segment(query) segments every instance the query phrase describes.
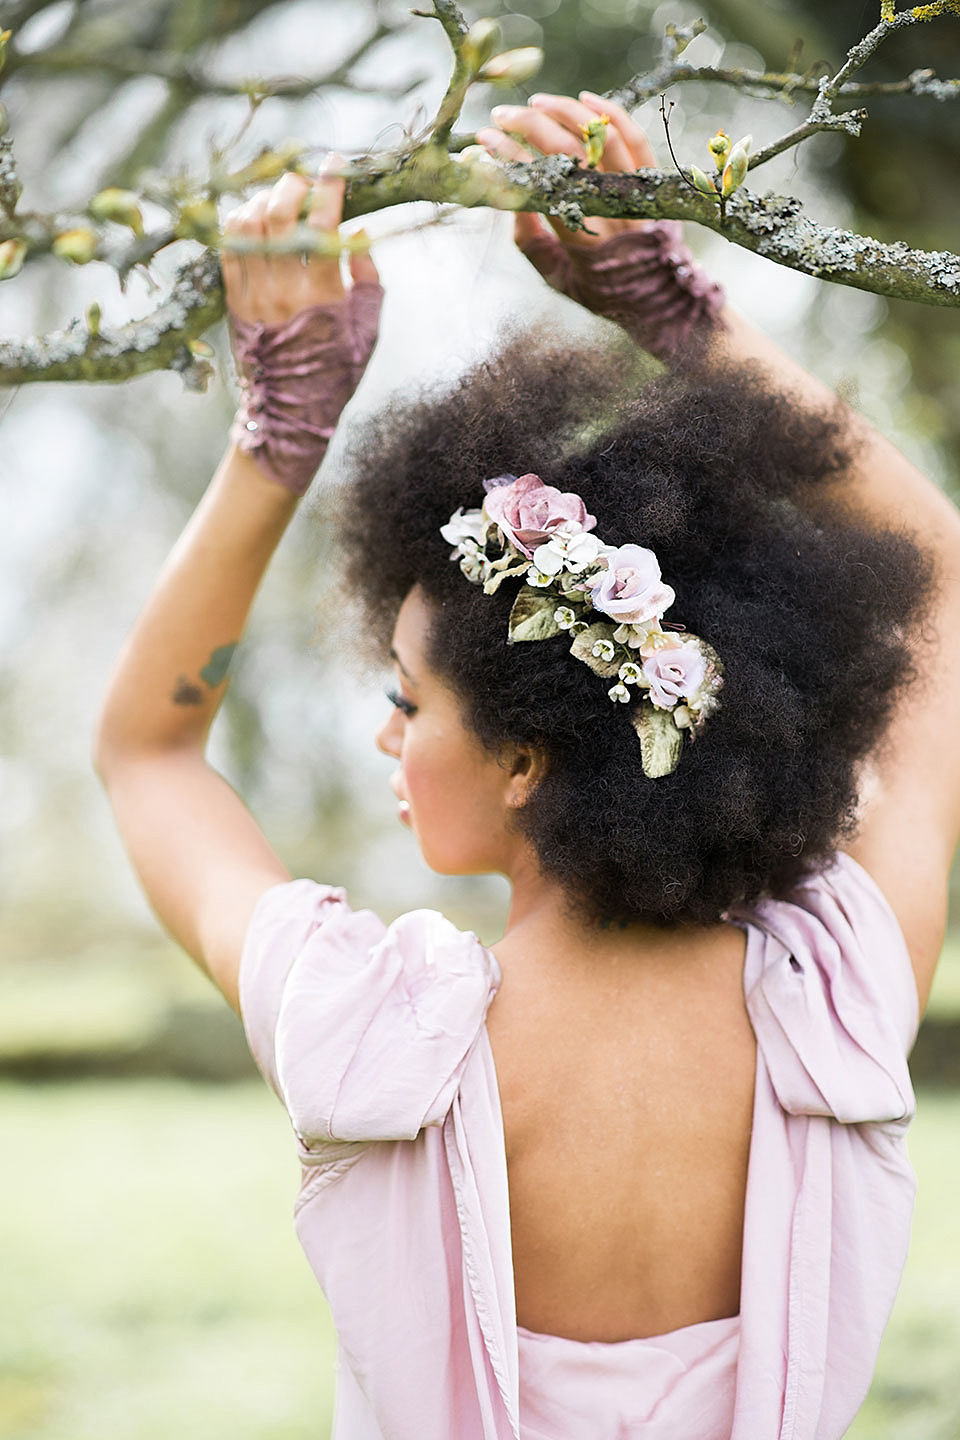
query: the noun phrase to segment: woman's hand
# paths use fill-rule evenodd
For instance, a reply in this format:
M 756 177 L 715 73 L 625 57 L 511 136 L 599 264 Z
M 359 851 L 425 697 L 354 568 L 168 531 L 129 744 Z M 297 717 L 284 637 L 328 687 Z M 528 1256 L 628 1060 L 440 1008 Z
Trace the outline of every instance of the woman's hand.
M 587 161 L 582 127 L 604 115 L 609 118 L 604 151 L 596 169 L 605 172 L 627 172 L 656 165 L 655 158 L 645 134 L 620 105 L 583 90 L 579 99 L 556 95 L 535 95 L 527 106 L 501 105 L 491 112 L 497 128 L 487 127 L 477 132 L 477 141 L 493 156 L 512 161 L 530 161 L 538 154 L 568 154 Z M 646 229 L 650 222 L 591 216 L 588 231 L 572 232 L 557 221 L 548 222 L 539 214 L 519 213 L 516 218 L 515 238 L 522 250 L 537 240 L 550 236 L 550 224 L 563 242 L 577 247 L 597 245 L 621 233 Z
M 344 291 L 338 254 L 328 257 L 317 254 L 244 253 L 223 249 L 221 259 L 228 308 L 239 320 L 269 324 L 283 323 L 303 309 L 344 299 Z M 254 241 L 274 241 L 292 233 L 305 217 L 306 226 L 334 237 L 341 220 L 345 182 L 334 174 L 321 173 L 314 182 L 288 171 L 271 188 L 256 195 L 225 216 L 223 230 L 225 237 Z M 352 255 L 350 267 L 354 282 L 378 283 L 377 269 L 367 253 Z M 342 160 L 332 155 L 327 162 L 328 171 L 337 168 Z
M 263 474 L 300 496 L 305 493 L 321 461 L 342 412 L 360 380 L 376 342 L 382 294 L 374 261 L 364 252 L 351 256 L 352 286 L 343 287 L 337 231 L 342 214 L 344 181 L 328 172 L 312 182 L 288 172 L 268 191 L 257 195 L 226 218 L 225 236 L 248 241 L 285 241 L 295 246 L 312 241 L 311 230 L 329 237 L 329 254 L 307 251 L 221 252 L 231 337 L 243 397 L 230 437 L 241 451 L 252 455 Z M 330 157 L 329 168 L 341 163 L 338 157 Z

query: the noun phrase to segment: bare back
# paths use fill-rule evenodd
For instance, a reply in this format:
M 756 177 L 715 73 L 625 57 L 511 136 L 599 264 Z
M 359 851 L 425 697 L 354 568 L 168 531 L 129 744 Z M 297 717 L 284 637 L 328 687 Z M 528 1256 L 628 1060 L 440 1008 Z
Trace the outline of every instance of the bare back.
M 743 999 L 744 933 L 728 925 L 705 929 L 602 937 L 592 954 L 538 953 L 538 947 L 507 936 L 495 949 L 504 980 L 489 1012 L 487 1026 L 497 1071 L 504 1120 L 518 1323 L 529 1330 L 580 1340 L 616 1341 L 661 1334 L 679 1327 L 738 1314 L 744 1206 L 755 1080 L 755 1042 Z

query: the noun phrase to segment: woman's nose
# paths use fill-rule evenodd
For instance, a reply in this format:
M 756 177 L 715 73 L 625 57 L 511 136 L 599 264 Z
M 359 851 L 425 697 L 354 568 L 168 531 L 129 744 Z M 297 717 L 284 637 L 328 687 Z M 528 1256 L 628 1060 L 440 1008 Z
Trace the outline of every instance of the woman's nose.
M 378 733 L 375 742 L 378 749 L 383 753 L 393 758 L 400 758 L 400 738 L 402 718 L 398 709 L 394 708 L 387 720 Z

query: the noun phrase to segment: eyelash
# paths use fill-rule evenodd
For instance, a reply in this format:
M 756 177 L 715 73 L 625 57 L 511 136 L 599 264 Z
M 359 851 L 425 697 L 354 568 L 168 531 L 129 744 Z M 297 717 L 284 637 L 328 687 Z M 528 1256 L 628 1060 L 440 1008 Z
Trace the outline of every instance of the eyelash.
M 388 690 L 386 693 L 387 698 L 393 706 L 397 709 L 407 718 L 412 717 L 416 712 L 417 707 L 410 701 L 403 696 L 396 690 Z

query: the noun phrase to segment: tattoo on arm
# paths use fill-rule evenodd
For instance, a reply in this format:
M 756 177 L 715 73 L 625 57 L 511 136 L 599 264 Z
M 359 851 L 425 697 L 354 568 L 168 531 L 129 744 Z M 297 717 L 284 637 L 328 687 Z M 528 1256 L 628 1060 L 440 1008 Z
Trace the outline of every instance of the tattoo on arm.
M 217 688 L 225 679 L 237 648 L 238 641 L 214 649 L 207 663 L 200 671 L 200 676 L 210 688 Z
M 238 642 L 232 642 L 214 649 L 209 659 L 199 672 L 200 678 L 209 689 L 215 689 L 225 680 L 237 648 Z M 185 676 L 181 674 L 177 679 L 172 697 L 174 704 L 191 706 L 202 705 L 207 697 L 203 689 Z

